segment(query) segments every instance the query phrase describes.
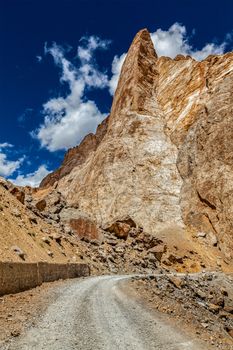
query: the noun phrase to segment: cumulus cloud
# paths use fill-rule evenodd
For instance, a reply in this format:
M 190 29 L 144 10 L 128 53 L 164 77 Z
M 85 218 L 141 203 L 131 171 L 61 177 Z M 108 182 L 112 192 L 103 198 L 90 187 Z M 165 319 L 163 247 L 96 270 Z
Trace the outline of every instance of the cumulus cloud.
M 213 54 L 223 54 L 227 44 L 227 40 L 219 44 L 213 43 L 208 43 L 202 48 L 198 50 L 194 48 L 190 42 L 191 37 L 187 33 L 186 27 L 178 23 L 174 23 L 168 30 L 157 29 L 154 33 L 151 33 L 151 37 L 155 47 L 158 56 L 167 56 L 173 58 L 179 54 L 192 56 L 195 60 L 201 60 L 205 59 L 208 55 Z
M 0 153 L 0 175 L 6 177 L 7 177 L 13 174 L 20 166 L 22 162 L 21 160 L 13 161 L 7 159 L 7 155 L 1 152 Z
M 7 177 L 12 175 L 21 165 L 24 160 L 24 157 L 21 158 L 17 160 L 12 160 L 8 159 L 7 153 L 7 149 L 13 147 L 13 145 L 6 142 L 2 143 L 0 143 L 0 176 Z
M 13 183 L 19 186 L 25 186 L 38 187 L 43 178 L 50 172 L 45 165 L 41 165 L 36 171 L 25 175 L 19 175 L 14 179 L 10 179 Z
M 55 43 L 50 47 L 45 46 L 45 53 L 52 56 L 56 65 L 60 68 L 61 73 L 60 82 L 68 84 L 69 92 L 65 97 L 55 97 L 46 102 L 43 106 L 44 122 L 36 131 L 32 132 L 32 136 L 36 137 L 40 142 L 42 146 L 53 152 L 62 149 L 67 149 L 78 144 L 86 134 L 94 131 L 99 123 L 106 117 L 106 114 L 101 113 L 94 101 L 87 100 L 84 93 L 89 89 L 102 89 L 108 87 L 108 77 L 106 73 L 99 70 L 94 59 L 94 52 L 98 49 L 105 49 L 109 46 L 109 41 L 103 41 L 97 37 L 92 36 L 88 38 L 82 38 L 81 43 L 77 50 L 77 57 L 80 63 L 78 67 L 71 62 L 66 58 L 64 49 Z
M 211 54 L 222 54 L 225 50 L 228 43 L 232 40 L 232 34 L 227 34 L 224 41 L 219 44 L 213 43 L 207 43 L 200 49 L 196 49 L 190 42 L 193 35 L 188 35 L 187 31 L 185 26 L 178 23 L 174 23 L 168 30 L 157 29 L 155 32 L 151 33 L 151 38 L 155 47 L 155 49 L 159 57 L 162 56 L 167 56 L 173 58 L 179 54 L 192 56 L 196 60 L 200 61 L 204 59 Z M 116 89 L 122 65 L 126 56 L 126 53 L 124 53 L 120 56 L 115 56 L 112 65 L 112 76 L 109 82 L 109 91 L 112 96 Z

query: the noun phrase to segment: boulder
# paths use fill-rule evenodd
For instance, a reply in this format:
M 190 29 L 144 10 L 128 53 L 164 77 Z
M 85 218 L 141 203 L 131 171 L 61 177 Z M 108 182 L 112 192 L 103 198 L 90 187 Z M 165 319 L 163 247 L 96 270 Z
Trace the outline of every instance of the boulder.
M 10 193 L 14 196 L 23 204 L 24 204 L 25 200 L 25 195 L 24 191 L 19 189 L 18 187 L 13 187 L 15 188 L 11 189 Z
M 136 228 L 136 224 L 130 217 L 126 217 L 128 218 L 122 220 L 118 220 L 110 225 L 111 226 L 106 227 L 105 230 L 106 231 L 114 234 L 117 238 L 124 239 L 126 240 L 130 232 L 131 228 L 135 229 Z
M 167 246 L 165 245 L 160 245 L 162 244 L 158 245 L 150 249 L 149 252 L 151 252 L 160 263 L 164 254 L 167 250 Z
M 43 200 L 38 201 L 35 205 L 37 209 L 41 212 L 45 210 L 47 204 L 45 199 L 41 199 Z
M 130 230 L 130 226 L 128 224 L 120 222 L 116 222 L 106 229 L 106 230 L 112 233 L 114 233 L 117 238 L 123 239 L 127 239 Z
M 70 219 L 69 224 L 71 225 L 70 226 L 74 232 L 80 239 L 85 238 L 89 240 L 102 240 L 103 236 L 101 231 L 100 229 L 94 222 L 87 218 L 83 217 L 80 217 L 76 219 Z

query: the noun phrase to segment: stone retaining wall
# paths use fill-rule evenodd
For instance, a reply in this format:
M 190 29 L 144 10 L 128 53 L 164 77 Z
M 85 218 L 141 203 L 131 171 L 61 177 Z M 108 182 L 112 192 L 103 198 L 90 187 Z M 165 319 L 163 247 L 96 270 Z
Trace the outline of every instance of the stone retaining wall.
M 58 264 L 54 263 L 52 264 L 44 262 L 34 263 L 22 263 L 4 262 L 0 262 L 0 296 L 7 294 L 11 294 L 23 291 L 29 289 L 33 288 L 40 285 L 44 282 L 49 282 L 61 279 L 65 279 L 78 277 L 90 275 L 90 270 L 88 264 Z

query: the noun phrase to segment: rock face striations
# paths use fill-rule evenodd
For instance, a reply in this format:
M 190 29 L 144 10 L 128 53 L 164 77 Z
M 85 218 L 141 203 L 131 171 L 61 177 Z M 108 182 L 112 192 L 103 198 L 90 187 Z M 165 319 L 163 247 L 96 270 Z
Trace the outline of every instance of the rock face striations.
M 217 56 L 210 56 L 203 61 L 197 63 L 193 58 L 180 55 L 173 59 L 166 57 L 157 57 L 148 31 L 144 29 L 136 35 L 123 65 L 118 85 L 114 98 L 110 115 L 97 129 L 96 135 L 88 135 L 79 146 L 69 150 L 61 167 L 43 180 L 39 191 L 44 191 L 51 186 L 51 192 L 55 186 L 65 199 L 68 207 L 72 208 L 73 212 L 84 213 L 100 227 L 106 228 L 118 220 L 129 217 L 147 232 L 156 235 L 163 233 L 168 235 L 177 230 L 185 233 L 188 229 L 196 237 L 205 238 L 210 246 L 216 246 L 224 255 L 225 261 L 230 261 L 232 252 L 233 198 L 232 194 L 233 184 L 233 58 L 233 53 Z

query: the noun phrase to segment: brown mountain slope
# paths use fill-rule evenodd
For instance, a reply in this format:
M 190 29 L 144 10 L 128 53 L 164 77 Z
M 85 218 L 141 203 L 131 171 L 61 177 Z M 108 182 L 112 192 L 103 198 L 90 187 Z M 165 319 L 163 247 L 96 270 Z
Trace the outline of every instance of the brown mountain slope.
M 67 239 L 61 236 L 61 232 L 53 226 L 46 223 L 43 219 L 36 215 L 31 211 L 14 196 L 10 192 L 7 188 L 13 186 L 1 178 L 0 185 L 0 261 L 16 261 L 35 262 L 39 261 L 58 262 L 78 261 L 77 252 Z

